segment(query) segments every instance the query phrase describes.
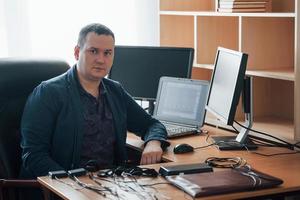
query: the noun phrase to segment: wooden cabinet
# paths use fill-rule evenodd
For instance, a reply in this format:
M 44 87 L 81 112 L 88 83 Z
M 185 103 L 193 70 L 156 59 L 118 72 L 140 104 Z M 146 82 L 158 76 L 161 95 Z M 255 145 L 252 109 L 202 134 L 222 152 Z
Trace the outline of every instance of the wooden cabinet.
M 272 0 L 272 11 L 264 13 L 222 13 L 216 12 L 217 4 L 218 0 L 160 0 L 160 42 L 161 46 L 174 46 L 191 47 L 195 48 L 195 57 L 192 78 L 210 80 L 212 70 L 216 52 L 218 46 L 241 51 L 249 54 L 247 70 L 247 74 L 253 76 L 254 129 L 266 132 L 289 141 L 300 141 L 300 43 L 299 6 L 300 2 L 296 0 Z M 221 125 L 211 115 L 207 115 L 207 122 Z M 243 117 L 240 105 L 236 115 L 236 119 L 243 121 Z

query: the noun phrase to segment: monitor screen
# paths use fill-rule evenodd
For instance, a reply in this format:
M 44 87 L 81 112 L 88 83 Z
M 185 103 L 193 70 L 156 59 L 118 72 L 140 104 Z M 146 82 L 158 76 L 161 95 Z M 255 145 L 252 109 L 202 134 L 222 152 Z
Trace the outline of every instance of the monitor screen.
M 154 117 L 160 120 L 171 122 L 179 124 L 188 124 L 194 126 L 202 126 L 204 121 L 205 111 L 205 106 L 210 82 L 206 81 L 181 78 L 165 77 L 161 77 L 159 87 L 158 89 L 157 100 L 154 113 Z
M 206 109 L 213 114 L 219 119 L 228 125 L 232 125 L 234 120 L 236 110 L 243 87 L 248 55 L 243 53 L 219 47 L 217 51 L 214 68 L 214 70 L 212 75 L 208 99 Z
M 165 76 L 185 78 L 190 78 L 192 68 L 194 52 L 193 48 L 164 47 L 128 46 L 115 46 L 115 53 L 114 62 L 108 78 L 121 82 L 123 86 L 131 95 L 137 99 L 150 100 L 155 100 L 156 98 L 159 81 L 160 77 Z

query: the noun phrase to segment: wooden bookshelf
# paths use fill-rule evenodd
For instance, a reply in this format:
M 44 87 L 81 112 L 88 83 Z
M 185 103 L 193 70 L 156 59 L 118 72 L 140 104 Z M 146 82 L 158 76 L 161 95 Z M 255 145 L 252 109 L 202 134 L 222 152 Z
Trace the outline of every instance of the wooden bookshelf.
M 300 47 L 299 4 L 297 0 L 272 0 L 272 11 L 261 13 L 223 13 L 217 12 L 218 0 L 160 0 L 160 40 L 161 46 L 174 46 L 191 47 L 195 48 L 193 71 L 192 72 L 192 78 L 210 80 L 212 70 L 216 52 L 218 46 L 241 51 L 249 54 L 247 70 L 246 74 L 254 77 L 253 95 L 254 101 L 254 127 L 260 130 L 290 141 L 300 141 Z M 236 116 L 237 120 L 242 120 L 243 116 L 240 104 Z M 207 120 L 218 123 L 208 115 Z

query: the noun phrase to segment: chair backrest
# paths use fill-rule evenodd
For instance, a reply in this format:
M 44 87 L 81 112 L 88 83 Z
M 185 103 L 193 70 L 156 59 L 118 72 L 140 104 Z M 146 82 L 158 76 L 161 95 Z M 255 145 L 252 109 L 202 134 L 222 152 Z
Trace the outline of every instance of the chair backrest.
M 65 62 L 59 60 L 31 59 L 9 58 L 7 59 L 0 59 L 0 179 L 10 179 L 17 178 L 19 172 L 21 161 L 20 135 L 19 131 L 20 127 L 20 123 L 23 111 L 23 108 L 29 95 L 38 84 L 45 80 L 52 78 L 65 72 L 69 69 L 69 65 Z

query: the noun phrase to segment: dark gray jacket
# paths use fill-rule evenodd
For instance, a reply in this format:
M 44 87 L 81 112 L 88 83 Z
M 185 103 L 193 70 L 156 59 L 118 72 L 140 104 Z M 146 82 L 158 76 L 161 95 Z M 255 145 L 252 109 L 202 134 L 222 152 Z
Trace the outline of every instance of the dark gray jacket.
M 21 171 L 21 177 L 26 178 L 34 178 L 38 176 L 46 175 L 49 171 L 65 169 L 65 170 L 78 168 L 79 164 L 81 148 L 81 143 L 83 139 L 83 110 L 76 81 L 76 65 L 64 74 L 44 82 L 34 89 L 27 101 L 24 111 L 21 126 L 21 131 L 22 137 L 21 146 L 23 150 L 22 155 L 23 164 Z M 104 78 L 102 82 L 107 91 L 107 99 L 113 115 L 114 124 L 116 137 L 117 137 L 115 158 L 116 164 L 122 164 L 127 159 L 126 148 L 126 142 L 127 130 L 140 136 L 146 142 L 152 140 L 161 140 L 164 147 L 170 145 L 166 140 L 166 131 L 163 125 L 144 111 L 122 87 L 119 83 L 111 80 Z

